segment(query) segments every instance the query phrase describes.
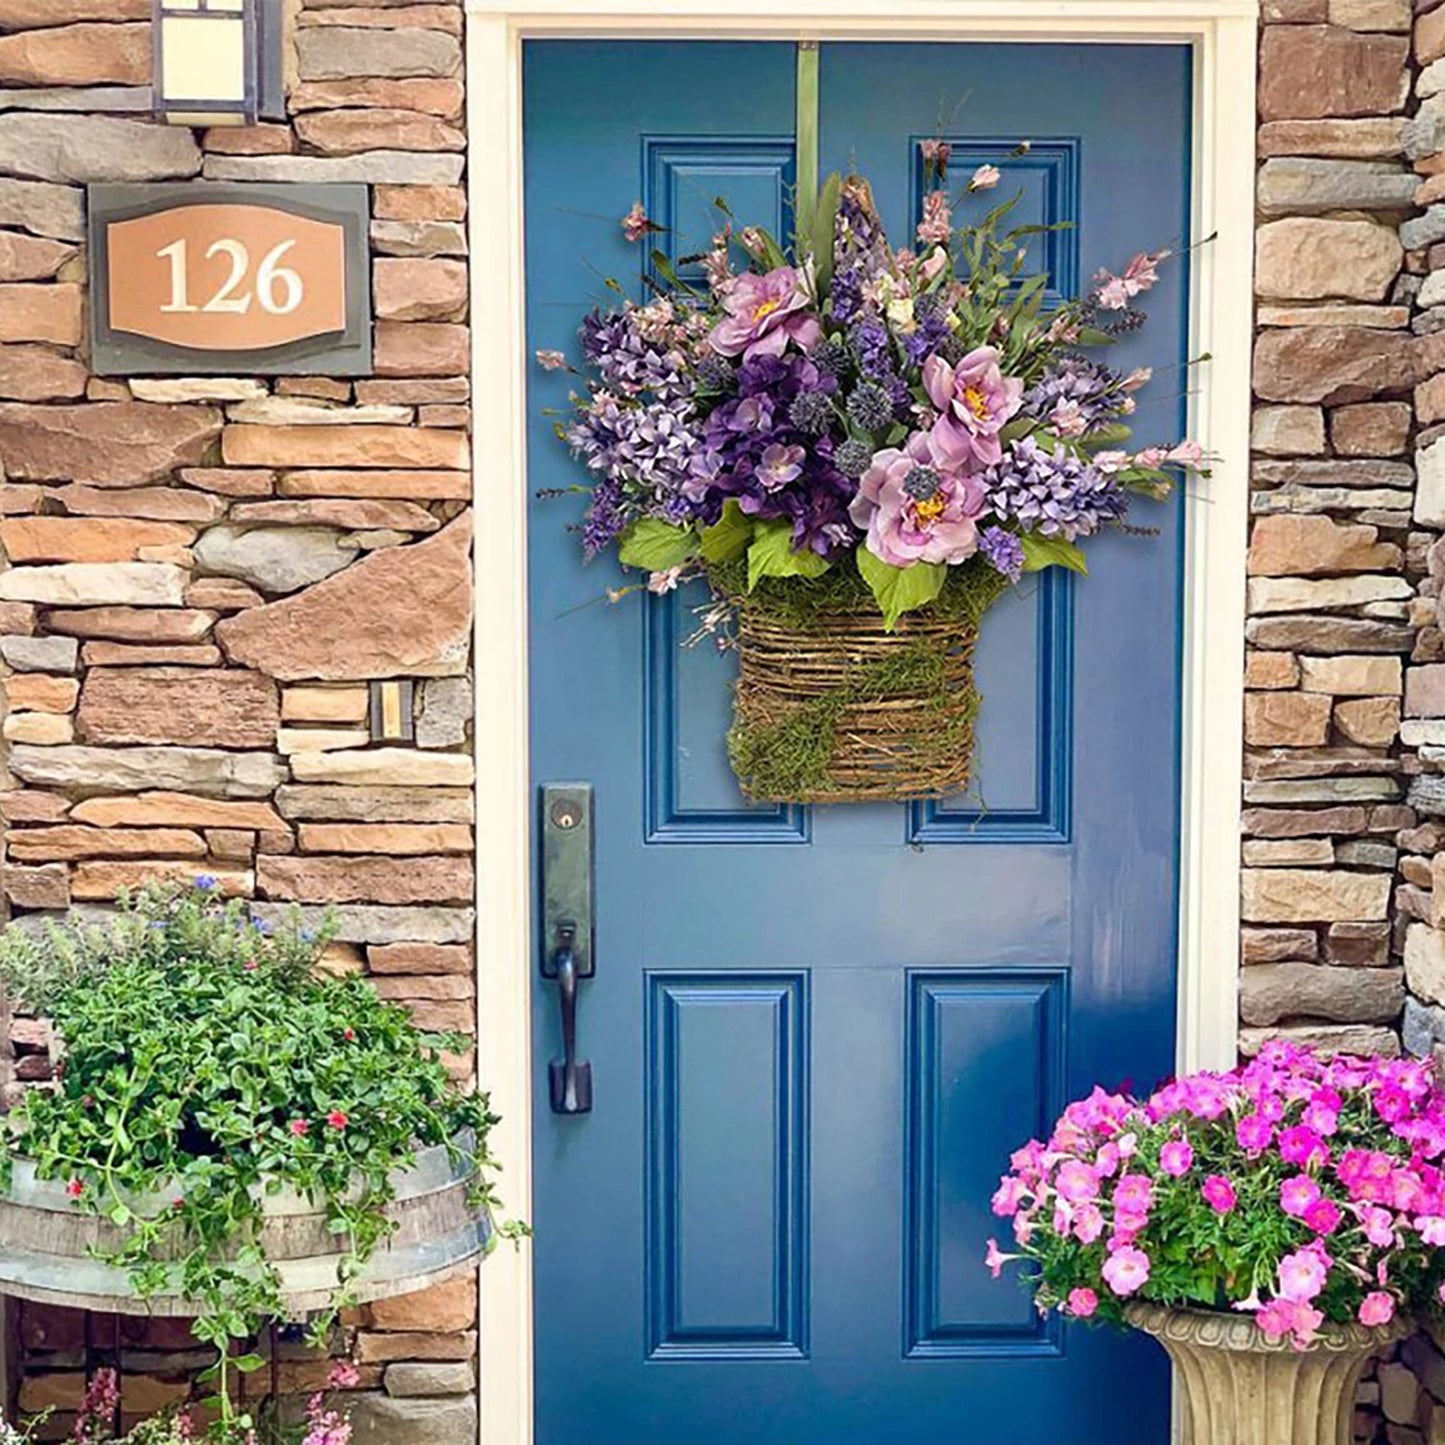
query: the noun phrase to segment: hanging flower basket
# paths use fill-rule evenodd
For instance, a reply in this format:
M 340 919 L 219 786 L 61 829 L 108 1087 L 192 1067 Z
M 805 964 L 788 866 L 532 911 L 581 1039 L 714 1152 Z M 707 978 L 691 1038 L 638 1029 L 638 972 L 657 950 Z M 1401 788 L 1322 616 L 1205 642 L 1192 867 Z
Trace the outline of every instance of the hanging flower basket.
M 865 179 L 832 175 L 817 197 L 799 197 L 799 231 L 787 248 L 754 226 L 735 232 L 728 213 L 701 261 L 705 285 L 681 281 L 664 251 L 652 251 L 655 298 L 587 316 L 581 330 L 586 386 L 556 430 L 592 474 L 582 542 L 588 558 L 610 549 L 647 582 L 610 591 L 614 601 L 644 585 L 657 594 L 704 576 L 721 602 L 707 618 L 730 625 L 741 665 L 728 753 L 743 793 L 751 799 L 796 802 L 906 800 L 959 792 L 969 784 L 979 698 L 971 669 L 985 609 L 1026 573 L 1057 565 L 1084 573 L 1083 541 L 1125 518 L 1133 494 L 1161 498 L 1204 458 L 1194 443 L 1124 451 L 1137 390 L 1150 379 L 1148 370 L 1115 371 L 1086 353 L 1136 329 L 1145 319 L 1131 302 L 1156 284 L 1165 251 L 1139 254 L 1119 276 L 1100 271 L 1085 297 L 1043 312 L 1047 276 L 1023 270 L 1036 227 L 1003 225 L 1018 197 L 995 206 L 973 227 L 954 227 L 947 185 L 948 144 L 931 140 L 921 148 L 928 191 L 915 250 L 890 248 Z M 636 205 L 621 222 L 630 243 L 661 230 Z M 963 189 L 983 192 L 999 184 L 999 170 L 980 166 Z M 547 371 L 572 370 L 562 351 L 537 352 Z
M 890 629 L 867 592 L 814 583 L 825 596 L 800 609 L 797 592 L 771 585 L 734 598 L 739 671 L 727 749 L 743 794 L 752 801 L 830 803 L 936 797 L 963 791 L 970 781 L 979 698 L 973 675 L 981 611 L 1000 589 L 985 568 L 968 568 L 946 602 L 903 617 Z

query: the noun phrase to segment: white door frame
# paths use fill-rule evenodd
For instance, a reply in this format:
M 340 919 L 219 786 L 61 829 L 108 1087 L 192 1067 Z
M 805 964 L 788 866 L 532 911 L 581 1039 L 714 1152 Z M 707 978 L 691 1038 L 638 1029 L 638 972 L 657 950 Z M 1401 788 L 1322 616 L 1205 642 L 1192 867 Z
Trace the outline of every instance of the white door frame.
M 1257 7 L 1254 0 L 715 0 L 468 0 L 467 46 L 477 569 L 476 686 L 479 1074 L 504 1119 L 493 1143 L 505 1166 L 501 1191 L 514 1214 L 527 1219 L 531 1210 L 530 1005 L 533 965 L 529 838 L 532 808 L 528 770 L 526 452 L 521 49 L 530 36 L 569 37 L 978 40 L 1189 43 L 1194 48 L 1193 221 L 1195 236 L 1218 235 L 1191 264 L 1190 353 L 1214 358 L 1196 371 L 1189 432 L 1223 461 L 1186 499 L 1180 889 L 1178 1067 L 1229 1067 L 1235 1057 L 1246 530 L 1247 526 Z M 532 1275 L 529 1249 L 503 1245 L 481 1270 L 480 1401 L 482 1445 L 530 1445 L 532 1441 Z

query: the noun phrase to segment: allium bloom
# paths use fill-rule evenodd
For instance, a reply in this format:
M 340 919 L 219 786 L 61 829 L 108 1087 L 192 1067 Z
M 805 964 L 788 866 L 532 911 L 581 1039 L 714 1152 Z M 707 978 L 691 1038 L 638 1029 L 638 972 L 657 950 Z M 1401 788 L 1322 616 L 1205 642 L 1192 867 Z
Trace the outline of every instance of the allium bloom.
M 1216 1214 L 1223 1215 L 1231 1213 L 1236 1207 L 1237 1199 L 1234 1187 L 1228 1179 L 1220 1175 L 1210 1175 L 1201 1187 L 1201 1194 Z
M 1150 1273 L 1150 1259 L 1143 1251 L 1131 1246 L 1127 1246 L 1114 1251 L 1103 1264 L 1102 1273 L 1104 1280 L 1115 1295 L 1125 1297 L 1133 1294 L 1148 1281 Z
M 890 447 L 876 453 L 860 481 L 857 495 L 848 511 L 853 524 L 867 533 L 866 544 L 873 554 L 893 566 L 905 567 L 915 562 L 958 564 L 978 550 L 976 519 L 984 508 L 984 491 L 979 479 L 952 468 L 926 435 L 914 432 L 902 449 Z
M 954 367 L 936 353 L 923 363 L 922 376 L 927 394 L 940 414 L 931 434 L 940 453 L 960 467 L 981 467 L 995 465 L 1003 458 L 998 433 L 1020 409 L 1024 389 L 1022 380 L 1003 376 L 999 366 L 1000 354 L 994 347 L 984 346 L 967 353 Z
M 1086 1287 L 1076 1287 L 1069 1292 L 1064 1305 L 1065 1311 L 1076 1318 L 1087 1319 L 1096 1312 L 1098 1305 L 1098 1298 L 1095 1291 Z
M 722 301 L 726 315 L 714 328 L 709 338 L 714 350 L 724 355 L 750 357 L 761 355 L 781 356 L 791 340 L 803 351 L 815 345 L 822 335 L 817 318 L 808 311 L 809 303 L 799 270 L 785 265 L 761 276 L 750 273 L 739 276 Z

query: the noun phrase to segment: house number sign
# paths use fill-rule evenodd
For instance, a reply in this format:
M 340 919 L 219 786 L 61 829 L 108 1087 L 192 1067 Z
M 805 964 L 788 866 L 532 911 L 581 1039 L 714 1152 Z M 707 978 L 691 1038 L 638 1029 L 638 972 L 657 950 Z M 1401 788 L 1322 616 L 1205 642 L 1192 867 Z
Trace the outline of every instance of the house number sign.
M 161 373 L 206 374 L 365 374 L 371 367 L 367 188 L 361 185 L 243 186 L 203 183 L 148 186 L 93 186 L 89 190 L 94 370 L 101 375 Z

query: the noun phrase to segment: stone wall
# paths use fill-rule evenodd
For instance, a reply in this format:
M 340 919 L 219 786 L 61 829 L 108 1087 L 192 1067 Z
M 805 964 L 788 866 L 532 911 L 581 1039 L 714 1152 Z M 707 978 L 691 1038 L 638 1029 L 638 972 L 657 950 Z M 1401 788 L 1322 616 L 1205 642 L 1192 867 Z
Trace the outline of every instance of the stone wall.
M 1436 607 L 1445 570 L 1445 82 L 1445 7 L 1431 0 L 1265 0 L 1260 58 L 1256 263 L 1257 324 L 1245 736 L 1241 1048 L 1248 1054 L 1274 1033 L 1350 1050 L 1445 1056 L 1445 884 L 1445 776 L 1445 641 Z M 1363 1389 L 1356 1438 L 1399 1445 L 1445 1442 L 1445 1356 L 1424 1333 L 1382 1365 Z
M 371 972 L 382 995 L 406 1003 L 423 1025 L 474 1033 L 470 628 L 471 616 L 467 245 L 461 0 L 293 0 L 288 123 L 193 132 L 150 122 L 150 0 L 0 0 L 0 549 L 0 639 L 9 766 L 0 803 L 7 836 L 2 891 L 17 916 L 102 904 L 123 884 L 211 872 L 227 892 L 257 897 L 261 913 L 336 905 L 341 925 L 331 964 Z M 196 179 L 370 183 L 375 375 L 365 379 L 97 379 L 87 369 L 84 184 Z M 340 1343 L 359 1363 L 358 1444 L 468 1440 L 474 1432 L 475 1287 L 468 1282 L 356 1313 Z M 25 1306 L 17 1314 L 24 1408 L 58 1407 L 48 1432 L 62 1436 L 81 1390 L 88 1327 L 80 1314 Z M 183 1398 L 198 1359 L 194 1340 L 174 1323 L 120 1324 L 128 1412 Z M 368 683 L 389 677 L 414 683 L 416 747 L 371 745 Z M 0 1086 L 9 1091 L 48 1077 L 44 1024 L 16 1017 L 0 1033 Z M 283 1343 L 282 1387 L 304 1393 L 324 1378 L 325 1364 Z M 112 1345 L 116 1322 L 91 1321 L 90 1344 Z M 458 1076 L 473 1076 L 471 1054 L 453 1060 Z

